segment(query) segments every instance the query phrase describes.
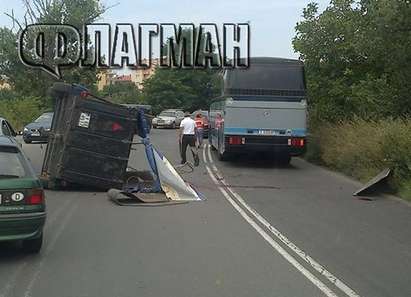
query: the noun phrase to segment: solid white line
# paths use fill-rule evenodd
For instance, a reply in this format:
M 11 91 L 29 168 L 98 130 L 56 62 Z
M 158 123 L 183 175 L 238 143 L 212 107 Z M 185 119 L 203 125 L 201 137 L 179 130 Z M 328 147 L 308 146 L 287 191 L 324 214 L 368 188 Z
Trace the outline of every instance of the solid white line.
M 0 297 L 7 297 L 11 291 L 16 285 L 16 282 L 20 275 L 24 270 L 24 268 L 27 264 L 26 260 L 25 262 L 21 263 L 16 269 L 16 270 L 11 276 L 2 292 L 0 292 Z M 53 226 L 54 221 L 58 219 L 62 211 L 65 210 L 70 200 L 66 200 L 50 217 L 50 219 L 47 219 L 47 223 L 43 230 L 44 234 L 50 227 L 51 226 Z
M 254 209 L 246 203 L 244 199 L 228 185 L 223 177 L 215 165 L 212 157 L 210 151 L 210 147 L 208 147 L 208 155 L 212 166 L 219 180 L 224 186 L 237 200 L 242 206 L 246 209 L 263 225 L 270 230 L 270 232 L 276 236 L 279 239 L 289 248 L 318 272 L 326 278 L 338 288 L 350 297 L 360 297 L 356 292 L 330 272 L 323 266 L 316 261 L 310 256 L 305 252 L 299 248 L 277 229 L 273 226 L 262 216 Z
M 285 250 L 267 233 L 236 203 L 219 183 L 214 176 L 210 168 L 206 165 L 207 170 L 209 175 L 220 191 L 228 201 L 240 214 L 270 245 L 282 256 L 311 282 L 328 297 L 338 297 L 335 293 L 316 277 L 304 267 L 293 257 Z
M 55 245 L 60 237 L 64 231 L 71 218 L 78 206 L 78 204 L 74 204 L 66 214 L 61 223 L 55 235 L 47 246 L 44 253 L 43 257 L 37 265 L 30 281 L 26 288 L 24 295 L 24 297 L 31 297 L 32 295 L 32 291 L 35 284 L 37 282 L 42 270 L 45 260 L 49 254 L 53 251 Z

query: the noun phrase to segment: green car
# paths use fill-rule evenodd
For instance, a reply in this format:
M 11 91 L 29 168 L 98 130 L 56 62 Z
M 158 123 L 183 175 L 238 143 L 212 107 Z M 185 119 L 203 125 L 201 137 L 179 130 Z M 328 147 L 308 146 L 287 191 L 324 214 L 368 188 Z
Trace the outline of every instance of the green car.
M 44 193 L 41 182 L 36 176 L 29 162 L 21 150 L 19 145 L 12 138 L 5 136 L 0 136 L 0 242 L 9 241 L 17 241 L 22 243 L 23 250 L 28 253 L 37 253 L 41 250 L 43 239 L 43 228 L 45 224 L 46 216 L 45 200 Z

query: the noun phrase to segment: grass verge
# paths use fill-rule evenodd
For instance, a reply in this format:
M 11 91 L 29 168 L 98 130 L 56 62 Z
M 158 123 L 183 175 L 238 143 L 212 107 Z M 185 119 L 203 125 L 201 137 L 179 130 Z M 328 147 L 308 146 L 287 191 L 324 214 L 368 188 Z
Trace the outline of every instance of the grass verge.
M 411 201 L 411 119 L 405 120 L 395 120 L 367 121 L 358 119 L 353 121 L 336 124 L 324 124 L 311 129 L 311 135 L 309 141 L 308 151 L 306 157 L 309 161 L 323 165 L 353 177 L 363 182 L 367 181 L 373 177 L 386 167 L 390 168 L 394 171 L 389 182 L 390 189 L 396 194 L 407 200 Z

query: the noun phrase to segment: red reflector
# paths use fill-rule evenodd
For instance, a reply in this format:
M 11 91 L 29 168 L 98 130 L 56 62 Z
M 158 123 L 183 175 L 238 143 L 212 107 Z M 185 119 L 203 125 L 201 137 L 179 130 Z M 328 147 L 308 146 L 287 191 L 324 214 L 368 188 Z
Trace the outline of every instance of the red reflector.
M 44 194 L 43 190 L 35 190 L 27 199 L 27 203 L 32 205 L 36 205 L 43 204 L 44 202 Z
M 305 139 L 301 138 L 292 138 L 294 139 L 289 139 L 288 144 L 292 146 L 299 147 L 304 147 L 305 143 Z
M 229 144 L 234 145 L 238 145 L 242 144 L 242 138 L 240 137 L 229 137 Z
M 116 123 L 113 123 L 112 126 L 112 131 L 115 132 L 123 130 L 123 128 L 120 124 Z

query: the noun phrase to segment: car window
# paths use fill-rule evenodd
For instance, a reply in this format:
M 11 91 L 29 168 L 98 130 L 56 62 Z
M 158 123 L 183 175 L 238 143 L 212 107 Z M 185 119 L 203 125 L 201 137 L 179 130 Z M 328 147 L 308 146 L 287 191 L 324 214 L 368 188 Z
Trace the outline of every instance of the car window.
M 1 126 L 2 134 L 8 136 L 12 136 L 12 134 L 6 122 L 7 121 L 2 121 L 1 124 L 2 128 Z
M 53 117 L 53 114 L 51 113 L 47 113 L 43 114 L 34 121 L 36 122 L 51 122 Z
M 160 113 L 160 116 L 175 117 L 176 116 L 175 112 L 164 112 Z
M 31 172 L 24 158 L 21 154 L 16 148 L 12 147 L 8 147 L 4 148 L 0 147 L 0 179 L 9 178 L 21 178 L 30 176 Z
M 5 121 L 6 125 L 7 125 L 9 130 L 11 134 L 11 136 L 13 136 L 17 135 L 17 134 L 11 124 L 7 121 Z
M 184 115 L 184 113 L 180 111 L 180 112 L 177 113 L 178 117 L 183 117 Z

